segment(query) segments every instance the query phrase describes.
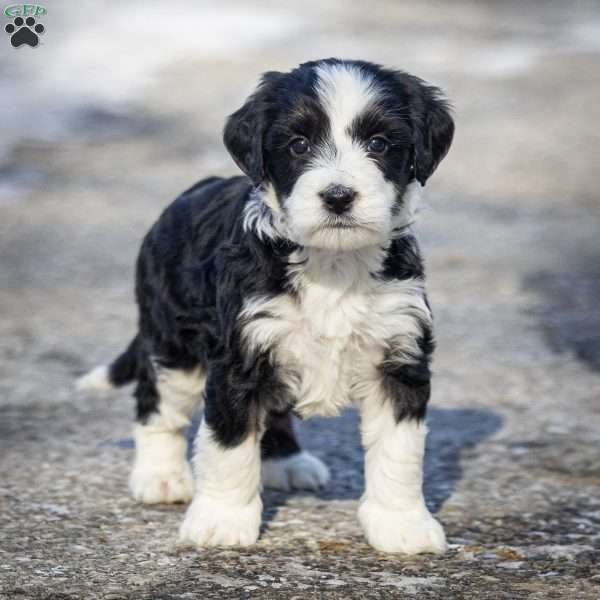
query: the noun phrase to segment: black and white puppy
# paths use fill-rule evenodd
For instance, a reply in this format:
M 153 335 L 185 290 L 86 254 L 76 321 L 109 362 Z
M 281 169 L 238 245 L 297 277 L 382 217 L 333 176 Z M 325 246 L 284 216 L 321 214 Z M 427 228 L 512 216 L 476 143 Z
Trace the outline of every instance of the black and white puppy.
M 79 381 L 82 389 L 119 386 L 135 380 L 138 418 L 135 430 L 136 456 L 129 484 L 134 498 L 145 503 L 192 501 L 180 530 L 181 539 L 199 546 L 252 544 L 258 539 L 261 516 L 261 482 L 277 488 L 318 488 L 328 482 L 328 469 L 320 460 L 299 448 L 289 416 L 334 415 L 353 402 L 361 412 L 367 486 L 357 513 L 369 542 L 382 552 L 442 552 L 446 546 L 443 529 L 427 510 L 422 493 L 422 467 L 426 429 L 424 419 L 430 391 L 430 362 L 433 349 L 432 318 L 425 292 L 423 266 L 412 228 L 416 187 L 424 185 L 450 147 L 455 127 L 441 91 L 408 74 L 360 61 L 329 59 L 305 63 L 288 73 L 266 72 L 256 92 L 227 120 L 223 142 L 245 175 L 228 179 L 214 177 L 201 181 L 173 201 L 144 239 L 137 263 L 136 295 L 139 306 L 139 331 L 126 351 L 108 367 L 98 367 Z M 204 417 L 196 438 L 195 483 L 186 458 L 185 426 L 204 400 Z

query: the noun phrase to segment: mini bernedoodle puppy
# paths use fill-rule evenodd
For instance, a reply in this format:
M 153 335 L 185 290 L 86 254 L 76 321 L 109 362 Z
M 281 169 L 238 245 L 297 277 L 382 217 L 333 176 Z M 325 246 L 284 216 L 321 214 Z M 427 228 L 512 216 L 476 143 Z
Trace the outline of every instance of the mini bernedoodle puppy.
M 129 485 L 134 499 L 144 503 L 191 502 L 180 530 L 180 540 L 200 546 L 250 545 L 257 541 L 261 519 L 261 485 L 284 489 L 316 489 L 328 483 L 328 469 L 318 458 L 301 449 L 292 429 L 291 412 L 300 416 L 335 415 L 353 402 L 361 411 L 367 485 L 357 514 L 371 546 L 386 552 L 443 552 L 446 546 L 443 529 L 427 510 L 422 493 L 422 468 L 426 430 L 424 419 L 430 391 L 430 363 L 434 345 L 431 313 L 424 287 L 424 270 L 412 225 L 415 213 L 416 190 L 426 182 L 449 150 L 455 126 L 440 90 L 411 75 L 362 61 L 327 59 L 303 64 L 289 73 L 268 72 L 244 105 L 227 119 L 223 143 L 245 176 L 204 179 L 177 198 L 163 213 L 143 241 L 137 264 L 136 295 L 139 306 L 139 331 L 125 352 L 109 366 L 96 368 L 78 382 L 81 389 L 111 388 L 135 381 L 137 405 L 136 454 Z M 205 413 L 195 441 L 194 476 L 186 459 L 185 427 L 203 401 Z

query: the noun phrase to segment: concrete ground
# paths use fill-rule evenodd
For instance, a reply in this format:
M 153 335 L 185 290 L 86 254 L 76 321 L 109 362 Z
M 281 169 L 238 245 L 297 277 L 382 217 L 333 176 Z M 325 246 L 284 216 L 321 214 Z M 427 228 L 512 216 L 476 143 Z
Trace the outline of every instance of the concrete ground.
M 48 2 L 42 46 L 16 50 L 0 39 L 0 351 L 0 598 L 14 600 L 229 598 L 291 598 L 597 599 L 600 595 L 600 473 L 598 456 L 600 380 L 600 128 L 600 9 L 595 1 L 382 1 L 372 4 L 310 0 L 300 3 L 182 2 Z M 456 108 L 457 142 L 429 186 L 420 229 L 428 265 L 430 297 L 435 310 L 438 342 L 426 478 L 427 500 L 445 525 L 451 548 L 445 556 L 404 557 L 378 554 L 365 543 L 354 514 L 362 488 L 362 458 L 353 410 L 336 420 L 314 419 L 299 427 L 306 446 L 331 465 L 333 480 L 320 495 L 265 492 L 264 531 L 254 548 L 193 551 L 176 547 L 176 531 L 185 507 L 141 507 L 127 497 L 126 482 L 133 451 L 130 436 L 133 404 L 126 390 L 104 398 L 80 397 L 71 389 L 74 376 L 113 357 L 133 335 L 136 315 L 132 298 L 133 263 L 141 237 L 168 201 L 204 174 L 236 172 L 219 139 L 223 118 L 237 108 L 263 70 L 288 68 L 304 60 L 329 55 L 364 58 L 404 68 L 445 87 Z

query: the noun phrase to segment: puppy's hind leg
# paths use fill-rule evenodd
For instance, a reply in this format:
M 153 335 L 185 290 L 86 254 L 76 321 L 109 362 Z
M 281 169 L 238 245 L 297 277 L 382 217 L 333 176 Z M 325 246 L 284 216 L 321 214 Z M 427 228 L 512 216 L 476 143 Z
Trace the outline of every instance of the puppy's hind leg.
M 194 490 L 194 482 L 190 466 L 187 460 L 187 442 L 184 431 L 201 401 L 205 380 L 202 370 L 198 367 L 191 369 L 175 369 L 162 367 L 155 364 L 148 366 L 148 371 L 140 376 L 136 390 L 138 421 L 134 429 L 135 447 L 135 459 L 129 482 L 130 491 L 135 499 L 146 504 L 187 502 L 191 500 Z
M 290 411 L 282 413 L 271 412 L 266 421 L 266 430 L 261 443 L 262 465 L 262 482 L 265 487 L 287 491 L 294 489 L 312 490 L 316 491 L 327 484 L 329 480 L 329 470 L 323 462 L 309 452 L 302 450 L 296 438 Z

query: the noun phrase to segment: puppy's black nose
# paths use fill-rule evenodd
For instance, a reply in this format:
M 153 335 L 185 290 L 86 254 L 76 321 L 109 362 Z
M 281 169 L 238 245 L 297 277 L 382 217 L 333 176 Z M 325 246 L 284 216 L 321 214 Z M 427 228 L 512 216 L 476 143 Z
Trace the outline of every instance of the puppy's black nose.
M 329 210 L 337 214 L 341 214 L 349 210 L 356 195 L 356 192 L 351 188 L 342 185 L 332 184 L 322 191 L 319 194 L 327 208 Z

